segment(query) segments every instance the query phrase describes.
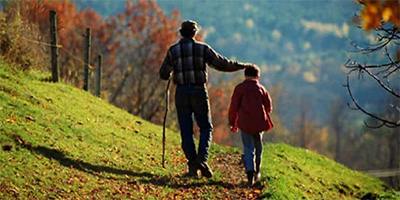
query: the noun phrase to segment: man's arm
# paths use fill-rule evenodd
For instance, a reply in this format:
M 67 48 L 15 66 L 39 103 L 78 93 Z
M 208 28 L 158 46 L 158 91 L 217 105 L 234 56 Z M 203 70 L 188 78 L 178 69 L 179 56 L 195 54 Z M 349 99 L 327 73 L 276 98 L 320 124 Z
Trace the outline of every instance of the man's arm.
M 217 70 L 221 71 L 230 72 L 239 70 L 243 69 L 247 67 L 253 66 L 253 64 L 245 63 L 238 63 L 240 62 L 230 60 L 223 56 L 218 53 L 210 47 L 208 46 L 206 46 L 205 53 L 205 58 L 207 63 L 211 65 L 211 67 L 215 68 Z
M 159 71 L 160 78 L 164 80 L 168 80 L 170 77 L 173 69 L 172 62 L 171 54 L 169 50 L 168 50 L 167 54 L 163 62 Z

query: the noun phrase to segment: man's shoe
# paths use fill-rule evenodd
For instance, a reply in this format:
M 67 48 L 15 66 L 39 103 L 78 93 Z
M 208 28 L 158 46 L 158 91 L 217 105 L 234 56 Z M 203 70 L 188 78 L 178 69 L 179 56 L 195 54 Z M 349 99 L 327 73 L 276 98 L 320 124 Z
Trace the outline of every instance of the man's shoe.
M 189 171 L 183 175 L 183 177 L 192 178 L 198 178 L 198 174 L 194 172 Z
M 197 164 L 193 163 L 193 164 L 191 163 L 189 164 L 188 165 L 188 172 L 183 176 L 188 177 L 192 177 L 197 178 L 198 176 L 198 172 L 199 168 L 198 168 Z
M 198 165 L 202 176 L 203 176 L 207 178 L 211 178 L 213 175 L 213 173 L 211 169 L 207 163 L 205 162 L 200 163 Z
M 255 175 L 254 171 L 249 171 L 247 172 L 246 173 L 248 182 L 248 186 L 252 187 L 254 184 L 254 177 L 255 179 L 254 175 Z

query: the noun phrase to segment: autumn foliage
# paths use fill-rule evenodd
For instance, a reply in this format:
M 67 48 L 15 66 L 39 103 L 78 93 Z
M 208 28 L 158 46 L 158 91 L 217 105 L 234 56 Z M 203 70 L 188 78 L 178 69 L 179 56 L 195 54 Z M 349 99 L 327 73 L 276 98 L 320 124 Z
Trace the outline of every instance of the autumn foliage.
M 31 26 L 30 24 L 23 21 L 20 16 L 12 12 L 6 13 L 0 11 L 0 59 L 13 64 L 12 66 L 16 67 L 23 70 L 26 70 L 34 68 L 39 69 L 43 69 L 42 64 L 50 62 L 46 59 L 47 51 L 46 53 L 47 48 L 39 45 L 32 45 L 31 41 L 28 41 L 27 38 L 36 39 L 40 38 L 41 35 L 39 31 L 37 26 Z M 37 57 L 41 57 L 41 59 L 37 59 Z
M 103 84 L 102 97 L 109 100 L 113 104 L 125 109 L 129 112 L 156 123 L 161 123 L 165 107 L 164 102 L 165 82 L 158 79 L 158 71 L 161 63 L 170 45 L 179 39 L 178 29 L 181 21 L 179 11 L 173 11 L 168 17 L 155 1 L 127 1 L 124 10 L 116 15 L 104 18 L 93 10 L 89 9 L 79 10 L 73 2 L 66 0 L 57 1 L 47 0 L 28 0 L 24 1 L 11 1 L 4 12 L 14 15 L 18 15 L 25 23 L 36 27 L 39 32 L 40 37 L 26 37 L 45 43 L 49 43 L 49 11 L 54 9 L 57 13 L 57 22 L 59 50 L 60 75 L 63 80 L 81 88 L 83 81 L 83 50 L 85 29 L 90 27 L 92 34 L 92 50 L 90 64 L 95 69 L 96 57 L 99 53 L 103 55 Z M 214 126 L 214 137 L 217 142 L 229 143 L 229 130 L 227 124 L 227 113 L 231 94 L 233 87 L 232 83 L 226 82 L 226 84 L 210 84 L 209 88 Z M 171 98 L 170 113 L 168 123 L 171 127 L 178 128 L 174 111 L 174 98 Z M 201 32 L 195 36 L 197 40 L 202 40 L 203 36 Z M 47 57 L 43 65 L 47 65 L 49 54 L 44 54 L 40 57 Z M 171 97 L 174 97 L 174 90 L 171 90 Z M 48 49 L 47 45 L 41 48 Z
M 108 27 L 99 32 L 103 36 L 113 36 L 107 40 L 109 44 L 118 45 L 118 51 L 111 55 L 114 59 L 110 60 L 110 65 L 106 73 L 111 75 L 110 80 L 113 84 L 108 85 L 107 89 L 110 93 L 108 98 L 110 102 L 126 109 L 131 113 L 142 116 L 144 118 L 155 122 L 159 122 L 163 113 L 164 107 L 163 102 L 165 83 L 158 78 L 158 70 L 169 47 L 173 43 L 178 39 L 177 29 L 180 23 L 179 13 L 175 11 L 169 16 L 165 15 L 163 11 L 155 1 L 139 1 L 135 4 L 129 1 L 126 4 L 124 12 L 110 18 L 107 24 Z
M 92 31 L 92 50 L 90 64 L 94 69 L 98 53 L 103 55 L 103 80 L 102 97 L 133 114 L 138 115 L 153 122 L 161 124 L 165 105 L 164 97 L 166 83 L 158 78 L 158 71 L 161 63 L 170 45 L 179 39 L 178 29 L 181 21 L 179 12 L 173 11 L 170 15 L 166 15 L 156 2 L 143 0 L 126 2 L 124 10 L 116 15 L 104 18 L 93 10 L 89 9 L 79 10 L 72 1 L 64 0 L 57 1 L 49 0 L 28 0 L 24 1 L 10 1 L 5 12 L 12 13 L 17 13 L 25 23 L 36 26 L 42 37 L 30 38 L 45 43 L 49 43 L 49 11 L 54 9 L 57 13 L 57 24 L 60 49 L 59 50 L 60 75 L 63 80 L 81 88 L 83 83 L 83 50 L 85 29 L 89 27 Z M 227 121 L 229 104 L 235 81 L 225 81 L 218 83 L 209 83 L 209 92 L 214 128 L 214 140 L 219 143 L 232 144 Z M 171 98 L 170 107 L 170 114 L 168 118 L 168 123 L 172 128 L 177 128 L 176 115 L 174 111 L 174 98 Z M 196 36 L 196 40 L 202 40 L 203 36 L 201 32 Z M 49 54 L 42 55 L 48 59 Z M 173 89 L 170 97 L 174 96 Z
M 395 27 L 400 27 L 400 1 L 396 0 L 359 0 L 358 2 L 364 5 L 361 12 L 360 11 L 361 23 L 362 27 L 366 30 L 369 30 L 380 27 L 384 23 L 392 23 Z
M 58 42 L 60 46 L 59 53 L 60 75 L 63 80 L 81 88 L 83 81 L 83 61 L 84 37 L 86 28 L 90 28 L 92 33 L 92 48 L 90 64 L 94 69 L 98 53 L 103 55 L 103 98 L 107 98 L 112 103 L 127 110 L 131 113 L 156 122 L 160 122 L 163 109 L 164 83 L 158 79 L 158 70 L 161 63 L 169 46 L 178 39 L 177 31 L 181 21 L 178 11 L 173 11 L 168 17 L 155 1 L 127 1 L 123 12 L 105 19 L 93 10 L 89 9 L 79 10 L 72 1 L 64 0 L 59 1 L 45 0 L 28 0 L 24 1 L 9 1 L 4 12 L 19 16 L 26 23 L 37 27 L 42 37 L 28 38 L 37 41 L 41 44 L 49 43 L 49 11 L 54 9 L 57 13 Z
M 59 52 L 60 52 L 59 60 L 61 68 L 60 69 L 60 76 L 66 81 L 78 86 L 82 84 L 81 76 L 83 63 L 82 58 L 84 37 L 83 39 L 83 34 L 86 28 L 91 28 L 93 32 L 96 32 L 104 26 L 104 22 L 99 14 L 90 9 L 79 11 L 74 4 L 68 1 L 57 1 L 45 0 L 41 1 L 33 0 L 28 0 L 24 1 L 12 1 L 7 8 L 8 12 L 12 12 L 19 13 L 22 17 L 23 20 L 39 27 L 42 37 L 43 38 L 38 38 L 43 42 L 49 42 L 49 20 L 48 16 L 50 10 L 55 10 L 57 13 L 57 23 L 59 43 L 62 47 Z M 98 54 L 97 48 L 93 48 L 93 53 L 94 55 Z
M 209 89 L 210 103 L 214 128 L 214 135 L 213 140 L 219 143 L 222 143 L 232 145 L 231 135 L 230 130 L 228 124 L 228 111 L 232 93 L 234 88 L 233 81 L 225 81 L 225 83 L 213 84 L 208 84 L 210 85 Z

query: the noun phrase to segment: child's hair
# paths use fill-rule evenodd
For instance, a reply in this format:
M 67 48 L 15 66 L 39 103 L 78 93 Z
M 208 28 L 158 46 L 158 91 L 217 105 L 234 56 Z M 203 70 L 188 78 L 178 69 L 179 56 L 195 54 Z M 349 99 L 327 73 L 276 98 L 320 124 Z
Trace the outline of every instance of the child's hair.
M 260 75 L 260 69 L 256 66 L 252 67 L 250 67 L 245 69 L 244 72 L 245 76 L 252 77 L 259 77 Z

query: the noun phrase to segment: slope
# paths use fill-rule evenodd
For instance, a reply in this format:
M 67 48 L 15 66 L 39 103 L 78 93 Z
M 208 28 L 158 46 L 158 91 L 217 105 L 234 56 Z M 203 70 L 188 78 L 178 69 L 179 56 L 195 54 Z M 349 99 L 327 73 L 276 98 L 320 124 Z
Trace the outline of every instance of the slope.
M 239 163 L 241 155 L 237 149 L 213 145 L 210 162 L 216 173 L 212 179 L 188 179 L 180 176 L 185 170 L 185 162 L 180 147 L 178 133 L 167 130 L 167 164 L 165 169 L 161 167 L 161 128 L 115 107 L 102 100 L 71 86 L 60 83 L 49 83 L 44 81 L 47 75 L 40 72 L 22 72 L 0 61 L 0 147 L 0 199 L 25 199 L 29 198 L 42 199 L 63 199 L 67 198 L 78 199 L 94 198 L 99 199 L 121 199 L 125 198 L 136 199 L 254 199 L 258 198 L 281 199 L 297 199 L 303 197 L 309 199 L 353 199 L 369 195 L 395 199 L 397 194 L 387 190 L 381 181 L 350 170 L 324 157 L 311 152 L 281 144 L 266 144 L 262 171 L 266 175 L 258 187 L 248 188 L 244 186 L 243 170 Z

